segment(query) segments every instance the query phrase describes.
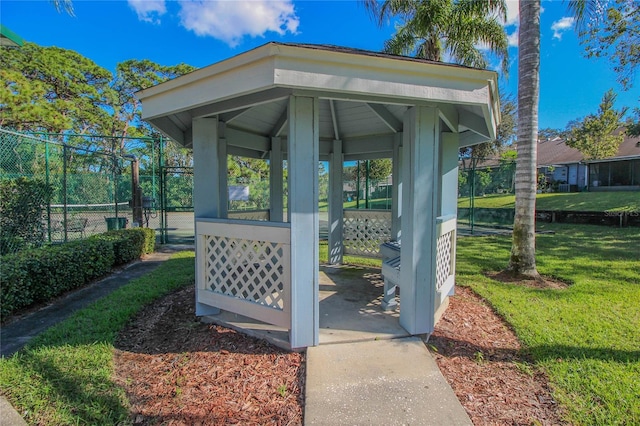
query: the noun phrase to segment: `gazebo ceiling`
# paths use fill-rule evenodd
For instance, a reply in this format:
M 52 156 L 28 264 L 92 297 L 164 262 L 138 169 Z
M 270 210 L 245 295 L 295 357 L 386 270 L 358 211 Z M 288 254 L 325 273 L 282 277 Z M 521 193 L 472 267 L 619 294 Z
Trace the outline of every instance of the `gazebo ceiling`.
M 343 140 L 345 159 L 381 156 L 390 151 L 395 133 L 402 132 L 404 112 L 414 105 L 434 106 L 439 109 L 444 130 L 460 134 L 460 146 L 477 144 L 494 138 L 499 118 L 499 99 L 497 91 L 497 76 L 495 72 L 410 58 L 332 46 L 269 43 L 255 49 L 137 93 L 143 104 L 143 118 L 165 134 L 185 146 L 191 146 L 191 123 L 194 118 L 216 116 L 225 124 L 225 136 L 230 146 L 229 152 L 253 156 L 263 156 L 269 151 L 271 137 L 287 137 L 287 108 L 289 96 L 295 95 L 319 98 L 319 127 L 321 156 L 331 151 L 330 142 L 335 139 Z

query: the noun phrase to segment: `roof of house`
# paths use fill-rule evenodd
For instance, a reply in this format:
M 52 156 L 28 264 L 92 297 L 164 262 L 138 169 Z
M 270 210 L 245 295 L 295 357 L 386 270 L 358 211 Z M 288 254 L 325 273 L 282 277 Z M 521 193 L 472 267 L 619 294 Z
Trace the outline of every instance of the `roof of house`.
M 553 138 L 555 139 L 540 141 L 538 143 L 538 149 L 537 166 L 544 166 L 570 164 L 580 162 L 584 160 L 584 156 L 579 150 L 567 146 L 564 140 L 560 138 Z M 636 158 L 640 158 L 640 137 L 634 137 L 625 135 L 625 139 L 621 144 L 616 155 L 608 158 L 596 160 L 589 160 L 592 162 L 618 160 Z
M 584 161 L 584 156 L 579 150 L 567 146 L 564 139 L 558 137 L 545 140 L 539 140 L 537 154 L 537 167 L 573 164 Z M 636 136 L 634 137 L 625 135 L 625 139 L 620 146 L 616 155 L 605 159 L 591 160 L 588 162 L 599 162 L 617 160 L 635 159 L 640 158 L 640 137 Z M 495 168 L 500 166 L 499 154 L 494 158 L 487 158 L 480 161 L 475 165 L 477 169 Z M 468 159 L 466 162 L 460 161 L 460 167 L 469 167 Z M 507 149 L 516 149 L 515 145 Z

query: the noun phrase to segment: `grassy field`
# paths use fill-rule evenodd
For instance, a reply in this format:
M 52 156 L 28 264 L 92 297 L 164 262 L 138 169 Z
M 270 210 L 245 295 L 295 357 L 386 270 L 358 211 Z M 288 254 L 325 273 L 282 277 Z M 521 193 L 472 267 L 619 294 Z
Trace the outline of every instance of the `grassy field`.
M 477 237 L 460 239 L 458 245 L 457 282 L 472 288 L 489 302 L 512 326 L 533 361 L 548 374 L 556 398 L 566 410 L 568 420 L 575 424 L 592 425 L 640 425 L 640 228 L 619 229 L 605 227 L 550 224 L 542 226 L 557 233 L 537 236 L 537 259 L 539 270 L 542 274 L 559 278 L 572 284 L 565 290 L 543 290 L 502 283 L 486 278 L 483 271 L 501 271 L 509 261 L 510 237 Z
M 194 252 L 182 252 L 175 255 L 150 274 L 135 280 L 85 309 L 81 310 L 65 321 L 49 329 L 37 337 L 24 349 L 12 357 L 0 359 L 0 390 L 26 419 L 29 424 L 56 425 L 106 425 L 125 424 L 128 420 L 128 404 L 124 391 L 113 383 L 113 342 L 119 331 L 133 315 L 145 305 L 165 294 L 194 282 Z
M 640 212 L 640 192 L 636 191 L 622 191 L 618 192 L 590 192 L 568 193 L 546 193 L 537 195 L 536 206 L 538 210 L 595 211 L 631 211 Z M 496 194 L 475 198 L 474 203 L 475 207 L 480 208 L 514 208 L 515 204 L 515 195 L 506 195 Z M 468 208 L 470 202 L 468 197 L 463 197 L 458 199 L 458 208 Z

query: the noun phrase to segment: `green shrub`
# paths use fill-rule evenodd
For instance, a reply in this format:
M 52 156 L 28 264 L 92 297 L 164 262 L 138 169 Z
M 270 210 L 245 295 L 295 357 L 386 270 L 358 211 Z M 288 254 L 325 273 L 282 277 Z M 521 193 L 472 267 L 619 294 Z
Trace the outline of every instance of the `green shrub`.
M 153 252 L 155 248 L 155 230 L 147 228 L 132 228 L 109 231 L 105 233 L 94 236 L 90 238 L 108 241 L 113 244 L 114 258 L 114 265 L 120 265 L 125 264 L 134 260 L 138 259 L 144 254 Z
M 45 302 L 65 292 L 83 285 L 95 279 L 105 275 L 111 270 L 114 260 L 113 244 L 108 241 L 88 239 L 80 241 L 74 241 L 59 245 L 27 250 L 5 256 L 1 258 L 0 280 L 2 284 L 0 291 L 0 300 L 2 304 L 0 311 L 0 315 L 3 321 L 9 315 L 17 310 L 38 302 Z
M 121 265 L 140 258 L 144 254 L 153 252 L 155 247 L 155 230 L 146 228 L 134 228 L 106 232 L 83 240 L 73 241 L 58 245 L 26 250 L 0 257 L 0 320 L 4 321 L 9 315 L 34 303 L 48 301 L 65 292 L 82 286 L 97 278 L 106 275 L 114 265 Z
M 22 177 L 15 179 L 0 179 L 0 255 L 40 246 L 45 242 L 45 227 L 44 218 L 45 210 L 52 192 L 50 185 L 36 179 Z

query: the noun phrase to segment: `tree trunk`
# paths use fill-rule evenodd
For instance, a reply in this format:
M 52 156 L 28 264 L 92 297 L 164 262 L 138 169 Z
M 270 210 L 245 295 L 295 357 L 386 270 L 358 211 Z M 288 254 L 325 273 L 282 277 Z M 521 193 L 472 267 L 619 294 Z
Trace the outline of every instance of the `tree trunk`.
M 535 222 L 536 176 L 538 122 L 539 84 L 540 52 L 540 0 L 520 0 L 519 5 L 520 16 L 518 82 L 518 120 L 516 176 L 515 191 L 516 195 L 514 224 L 512 245 L 510 261 L 508 268 L 514 275 L 520 275 L 538 278 L 535 255 Z

